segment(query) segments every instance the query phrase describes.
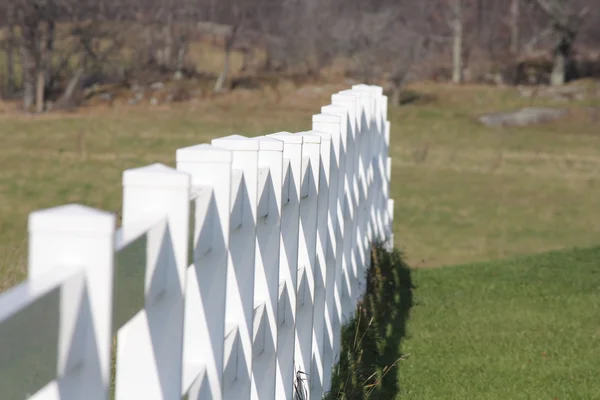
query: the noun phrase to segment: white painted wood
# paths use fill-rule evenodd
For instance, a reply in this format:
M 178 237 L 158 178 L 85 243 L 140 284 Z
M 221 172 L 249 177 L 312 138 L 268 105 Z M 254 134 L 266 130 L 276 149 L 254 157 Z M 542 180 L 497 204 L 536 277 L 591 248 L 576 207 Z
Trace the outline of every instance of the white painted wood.
M 256 233 L 256 254 L 254 304 L 255 310 L 262 309 L 264 318 L 261 324 L 254 323 L 254 343 L 252 377 L 252 399 L 261 400 L 271 400 L 276 398 L 277 331 L 278 327 L 277 318 L 279 298 L 280 226 L 282 203 L 283 171 L 283 158 L 284 142 L 264 135 L 253 139 L 259 142 L 258 161 L 260 178 L 258 182 L 259 212 Z
M 198 400 L 206 398 L 217 400 L 223 399 L 223 386 L 226 286 L 229 241 L 232 151 L 216 148 L 206 143 L 177 150 L 177 169 L 190 174 L 192 183 L 192 189 L 196 194 L 192 200 L 195 204 L 195 215 L 193 215 L 193 258 L 187 272 L 184 343 L 184 379 L 182 392 L 187 393 L 189 399 Z
M 372 196 L 371 185 L 372 181 L 371 176 L 371 170 L 372 160 L 370 156 L 372 143 L 372 126 L 373 100 L 371 90 L 365 86 L 354 86 L 353 91 L 358 94 L 361 113 L 359 115 L 360 127 L 358 156 L 359 170 L 360 205 L 359 210 L 357 236 L 358 240 L 358 248 L 360 260 L 359 264 L 363 269 L 359 269 L 357 282 L 359 287 L 355 303 L 360 299 L 365 289 L 365 280 L 366 272 L 370 265 L 370 244 L 373 239 L 373 229 L 371 215 Z
M 333 262 L 330 258 L 327 264 L 333 263 L 336 267 L 327 269 L 326 288 L 324 345 L 323 355 L 324 359 L 324 368 L 323 384 L 325 393 L 329 390 L 331 383 L 331 368 L 338 358 L 339 353 L 342 317 L 342 302 L 341 298 L 344 266 L 344 229 L 345 223 L 344 210 L 347 200 L 346 191 L 347 187 L 346 164 L 346 154 L 348 147 L 348 111 L 344 106 L 327 105 L 320 108 L 323 113 L 339 116 L 339 125 L 334 123 L 330 126 L 333 136 L 339 128 L 340 140 L 332 140 L 333 154 L 331 176 L 331 182 L 337 181 L 337 187 L 331 186 L 329 199 L 330 217 L 330 238 L 334 239 L 329 247 L 329 258 L 333 257 Z
M 343 242 L 343 278 L 341 295 L 342 319 L 342 324 L 346 322 L 354 315 L 355 307 L 354 299 L 358 297 L 356 295 L 359 264 L 357 234 L 359 198 L 358 167 L 358 161 L 357 156 L 359 135 L 358 128 L 358 98 L 356 94 L 350 91 L 343 91 L 332 95 L 332 104 L 343 107 L 348 111 L 348 120 L 347 124 L 348 130 L 346 156 L 346 171 L 344 219 Z
M 166 216 L 157 215 L 153 218 L 136 220 L 127 225 L 127 229 L 121 228 L 116 232 L 115 243 L 115 271 L 113 295 L 113 334 L 122 328 L 132 318 L 145 307 L 146 299 L 146 271 L 154 268 L 156 264 L 156 256 L 148 253 L 148 243 L 157 237 L 163 237 L 166 221 Z M 154 297 L 162 291 L 154 291 Z
M 300 205 L 300 225 L 298 263 L 298 287 L 296 317 L 296 341 L 295 358 L 296 372 L 304 378 L 310 378 L 312 362 L 313 317 L 314 303 L 314 275 L 316 262 L 318 201 L 321 137 L 309 132 L 302 132 L 297 134 L 303 136 L 303 158 L 309 162 L 303 164 L 303 184 L 308 180 L 306 196 L 301 198 Z M 304 386 L 309 394 L 310 381 Z
M 14 399 L 25 399 L 36 393 L 35 398 L 45 398 L 49 386 L 55 387 L 58 395 L 58 386 L 55 380 L 58 374 L 58 363 L 61 305 L 61 297 L 66 298 L 72 293 L 80 298 L 84 282 L 84 274 L 81 268 L 62 267 L 22 283 L 9 289 L 0 295 L 0 338 L 2 338 L 2 350 L 0 354 L 0 384 L 3 398 Z M 66 303 L 78 307 L 79 303 L 75 301 Z
M 229 254 L 227 274 L 226 313 L 226 335 L 230 335 L 233 329 L 238 329 L 238 352 L 230 352 L 230 356 L 225 358 L 224 395 L 224 399 L 246 400 L 251 398 L 252 363 L 254 300 L 256 233 L 257 218 L 259 141 L 253 140 L 240 135 L 233 135 L 226 137 L 212 140 L 212 146 L 232 151 L 232 174 L 241 170 L 243 177 L 238 188 L 232 188 L 233 192 L 238 191 L 237 201 L 241 206 L 241 224 L 234 223 L 233 217 L 230 225 Z
M 393 223 L 394 202 L 390 197 L 391 160 L 389 156 L 390 124 L 387 117 L 387 98 L 379 86 L 356 85 L 332 96 L 332 104 L 321 107 L 321 114 L 313 116 L 312 131 L 294 134 L 281 132 L 252 139 L 236 135 L 177 150 L 177 170 L 157 164 L 123 173 L 123 226 L 116 232 L 114 215 L 76 205 L 36 212 L 30 216 L 30 257 L 28 281 L 0 295 L 0 335 L 6 351 L 0 353 L 0 368 L 15 367 L 0 377 L 4 398 L 67 399 L 107 399 L 110 376 L 110 347 L 113 333 L 117 334 L 115 398 L 174 399 L 295 399 L 295 389 L 304 391 L 305 398 L 319 398 L 330 389 L 332 365 L 339 360 L 341 327 L 352 317 L 364 290 L 372 242 L 383 242 L 388 250 L 394 246 Z
M 298 265 L 299 224 L 300 210 L 300 194 L 302 171 L 303 136 L 292 134 L 288 132 L 279 132 L 268 136 L 283 142 L 283 162 L 285 173 L 282 194 L 287 198 L 282 207 L 280 225 L 281 229 L 280 240 L 278 311 L 277 348 L 276 399 L 292 400 L 295 368 L 294 356 L 295 352 L 296 308 L 296 296 Z
M 313 128 L 312 133 L 321 137 L 318 199 L 317 222 L 317 254 L 314 272 L 314 306 L 312 352 L 312 361 L 310 377 L 310 398 L 321 398 L 323 394 L 325 321 L 326 295 L 326 283 L 328 268 L 335 274 L 335 260 L 333 251 L 335 244 L 333 225 L 329 215 L 335 215 L 335 206 L 331 211 L 329 200 L 332 185 L 336 189 L 331 196 L 335 196 L 337 191 L 337 178 L 335 182 L 331 180 L 332 163 L 336 160 L 332 143 L 334 141 L 339 145 L 339 116 L 324 114 L 313 115 Z
M 57 360 L 56 374 L 58 395 L 64 399 L 76 399 L 84 396 L 91 399 L 107 399 L 110 382 L 110 359 L 115 218 L 113 214 L 75 204 L 33 212 L 29 217 L 29 254 L 28 281 L 35 287 L 39 287 L 36 281 L 48 278 L 50 274 L 63 275 L 63 270 L 77 268 L 83 273 L 84 280 L 70 280 L 62 285 L 60 291 Z M 43 389 L 34 399 L 43 399 L 47 389 Z
M 379 141 L 380 145 L 377 152 L 378 162 L 378 168 L 380 183 L 381 193 L 378 206 L 380 230 L 380 241 L 385 242 L 387 238 L 387 201 L 389 198 L 389 192 L 387 186 L 387 174 L 388 146 L 386 142 L 387 116 L 388 98 L 383 93 L 379 96 L 380 102 L 380 134 Z
M 384 238 L 383 216 L 384 208 L 382 197 L 382 173 L 384 165 L 383 150 L 383 134 L 384 118 L 382 110 L 384 98 L 382 88 L 378 86 L 365 86 L 360 89 L 372 93 L 373 112 L 371 118 L 371 136 L 370 143 L 371 145 L 369 155 L 371 175 L 371 184 L 372 188 L 369 192 L 371 195 L 371 227 L 374 235 L 372 240 L 378 242 L 382 242 Z
M 383 88 L 371 85 L 371 89 L 373 93 L 375 101 L 375 112 L 374 117 L 376 129 L 376 144 L 372 151 L 374 178 L 374 205 L 376 233 L 375 240 L 380 243 L 385 242 L 385 233 L 386 229 L 384 221 L 387 207 L 386 206 L 387 199 L 384 194 L 384 187 L 387 156 L 385 142 L 385 132 L 386 116 L 383 110 L 387 108 L 387 97 L 383 95 Z
M 376 240 L 381 243 L 385 242 L 386 238 L 386 226 L 385 222 L 387 211 L 387 202 L 388 196 L 385 189 L 386 179 L 387 147 L 385 140 L 386 119 L 387 101 L 387 97 L 383 95 L 382 87 L 372 86 L 376 102 L 376 111 L 375 116 L 376 120 L 377 132 L 376 146 L 372 153 L 374 161 L 374 170 L 375 176 L 374 183 L 376 186 L 374 193 L 375 197 L 374 204 L 377 231 L 376 232 Z
M 123 234 L 127 237 L 129 229 L 134 229 L 140 220 L 152 220 L 158 217 L 165 217 L 162 229 L 153 230 L 146 243 L 147 264 L 145 274 L 145 307 L 118 331 L 118 336 L 115 387 L 115 400 L 136 398 L 155 399 L 169 399 L 181 396 L 185 280 L 188 258 L 190 176 L 161 164 L 154 164 L 149 166 L 125 171 L 123 175 Z M 126 264 L 117 268 L 129 268 Z
M 384 191 L 386 195 L 385 201 L 389 203 L 390 197 L 391 170 L 391 164 L 392 162 L 390 157 L 387 157 L 386 170 L 385 176 Z M 390 239 L 393 232 L 392 228 L 393 214 L 389 210 L 389 206 L 385 203 L 386 211 L 386 236 L 386 241 Z M 386 120 L 385 131 L 385 149 L 386 155 L 389 151 L 390 135 L 390 122 Z
M 340 95 L 345 95 L 353 97 L 355 102 L 354 108 L 355 126 L 354 144 L 352 157 L 354 165 L 354 182 L 355 186 L 354 191 L 355 204 L 352 229 L 352 241 L 351 256 L 354 273 L 355 278 L 350 280 L 352 286 L 350 304 L 350 315 L 353 315 L 360 296 L 363 284 L 365 267 L 367 262 L 367 233 L 364 228 L 366 197 L 366 174 L 362 156 L 365 145 L 363 144 L 365 136 L 365 119 L 364 102 L 361 98 L 361 93 L 354 90 L 345 90 L 338 93 Z

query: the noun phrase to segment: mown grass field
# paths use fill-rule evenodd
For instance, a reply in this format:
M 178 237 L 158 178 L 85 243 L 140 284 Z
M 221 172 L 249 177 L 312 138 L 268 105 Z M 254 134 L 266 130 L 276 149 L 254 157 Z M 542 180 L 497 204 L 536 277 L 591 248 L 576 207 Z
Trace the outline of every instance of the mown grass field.
M 418 84 L 411 88 L 428 100 L 389 110 L 391 119 L 392 195 L 396 200 L 395 225 L 397 245 L 405 251 L 409 265 L 416 267 L 430 267 L 496 259 L 554 249 L 597 244 L 600 236 L 600 214 L 598 210 L 600 195 L 600 124 L 594 111 L 600 104 L 599 99 L 565 103 L 520 97 L 516 90 L 471 86 L 460 88 L 442 85 Z M 235 133 L 255 135 L 285 130 L 294 132 L 309 129 L 311 115 L 327 102 L 331 93 L 346 87 L 351 83 L 290 91 L 277 104 L 271 92 L 238 91 L 216 99 L 169 106 L 127 106 L 87 109 L 71 114 L 54 114 L 32 117 L 15 113 L 10 104 L 0 104 L 0 288 L 7 288 L 25 277 L 27 241 L 27 215 L 33 210 L 74 202 L 119 212 L 121 199 L 121 174 L 124 169 L 160 162 L 173 166 L 176 148 L 206 142 L 215 137 Z M 481 113 L 511 109 L 530 104 L 569 107 L 569 115 L 559 122 L 526 128 L 492 129 L 481 126 L 476 119 Z
M 407 357 L 398 365 L 398 399 L 533 399 L 537 400 L 598 399 L 600 392 L 600 359 L 596 356 L 600 351 L 600 247 L 524 256 L 504 261 L 413 271 L 412 280 L 416 287 L 406 333 L 399 352 Z

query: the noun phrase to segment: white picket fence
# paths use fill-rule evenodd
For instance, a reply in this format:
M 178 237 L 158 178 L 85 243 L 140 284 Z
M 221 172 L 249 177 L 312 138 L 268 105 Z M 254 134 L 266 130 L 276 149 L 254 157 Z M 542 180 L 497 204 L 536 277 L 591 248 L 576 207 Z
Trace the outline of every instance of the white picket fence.
M 359 85 L 332 95 L 331 104 L 321 108 L 321 113 L 313 116 L 312 131 L 292 134 L 284 132 L 253 138 L 233 135 L 176 151 L 177 170 L 158 164 L 124 171 L 122 226 L 116 230 L 116 215 L 76 204 L 33 212 L 29 219 L 28 280 L 0 295 L 0 399 L 35 399 L 104 400 L 110 397 L 114 366 L 115 400 L 160 399 L 320 399 L 331 385 L 332 367 L 339 357 L 341 326 L 352 317 L 365 286 L 365 274 L 370 262 L 370 244 L 377 240 L 393 246 L 392 222 L 393 200 L 389 199 L 390 168 L 387 99 L 379 86 Z

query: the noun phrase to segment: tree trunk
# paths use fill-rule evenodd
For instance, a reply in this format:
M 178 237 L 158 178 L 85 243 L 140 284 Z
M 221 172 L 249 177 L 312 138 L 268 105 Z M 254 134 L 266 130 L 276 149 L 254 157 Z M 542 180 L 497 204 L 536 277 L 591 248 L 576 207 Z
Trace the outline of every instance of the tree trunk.
M 451 23 L 453 36 L 453 62 L 452 81 L 457 84 L 462 82 L 463 74 L 463 32 L 462 9 L 462 0 L 454 0 L 452 6 L 452 19 Z
M 242 61 L 242 65 L 240 71 L 241 72 L 246 72 L 249 68 L 251 56 L 251 49 L 248 47 L 246 47 L 242 49 L 242 57 L 243 55 Z
M 22 37 L 20 49 L 21 57 L 22 80 L 23 90 L 23 107 L 25 111 L 31 111 L 35 101 L 37 63 L 35 51 L 37 40 L 37 25 L 35 25 L 29 21 L 25 21 L 21 27 Z
M 78 68 L 75 72 L 73 76 L 70 80 L 65 90 L 60 99 L 58 104 L 62 107 L 68 107 L 72 104 L 72 100 L 76 90 L 80 82 L 84 72 L 84 68 Z
M 185 58 L 187 49 L 186 42 L 186 38 L 183 34 L 180 37 L 178 48 L 177 58 L 176 63 L 176 67 L 175 76 L 180 78 L 183 74 L 183 71 L 185 62 Z
M 146 28 L 146 42 L 147 48 L 146 63 L 148 64 L 152 64 L 155 60 L 155 50 L 153 30 L 153 25 L 149 22 Z
M 45 49 L 43 53 L 43 64 L 45 83 L 49 85 L 52 71 L 53 57 L 55 38 L 56 31 L 55 26 L 55 21 L 51 12 L 49 12 L 47 20 L 47 33 L 46 40 Z
M 566 65 L 566 58 L 562 53 L 557 53 L 554 57 L 554 63 L 551 75 L 551 86 L 560 86 L 565 83 Z
M 575 36 L 568 33 L 564 33 L 560 39 L 558 44 L 555 49 L 554 54 L 554 62 L 551 74 L 551 86 L 559 86 L 564 85 L 566 81 L 567 67 L 570 57 L 572 49 L 572 44 Z
M 215 92 L 221 92 L 227 79 L 229 71 L 230 65 L 230 56 L 231 50 L 230 46 L 226 46 L 225 53 L 225 57 L 224 61 L 223 68 L 215 84 L 214 89 Z
M 15 16 L 14 7 L 9 4 L 8 24 L 7 41 L 6 50 L 7 74 L 7 78 L 6 95 L 11 98 L 14 94 L 16 89 L 16 85 L 14 67 L 15 35 Z
M 225 44 L 225 57 L 224 61 L 223 68 L 215 84 L 214 88 L 214 92 L 218 92 L 222 91 L 225 83 L 228 77 L 230 66 L 230 57 L 232 48 L 234 44 L 239 27 L 238 25 L 234 25 L 230 36 L 226 39 Z
M 520 4 L 521 0 L 512 0 L 510 10 L 510 50 L 513 55 L 518 55 L 520 51 L 520 31 L 519 27 L 520 17 Z
M 397 107 L 400 105 L 401 99 L 401 86 L 394 84 L 392 90 L 391 103 L 392 107 Z
M 52 9 L 47 10 L 46 23 L 47 27 L 45 41 L 43 50 L 40 51 L 38 66 L 36 88 L 36 111 L 39 113 L 43 113 L 45 109 L 45 92 L 46 86 L 50 83 L 52 68 L 52 64 L 55 36 L 55 22 L 53 18 Z M 50 3 L 49 8 L 53 5 Z
M 39 69 L 37 74 L 36 93 L 36 109 L 37 113 L 44 113 L 44 103 L 45 99 L 44 95 L 45 87 L 45 73 L 43 69 Z
M 557 50 L 554 55 L 553 69 L 552 69 L 550 82 L 552 86 L 560 86 L 564 84 L 566 79 L 565 77 L 566 75 L 567 55 L 558 49 Z
M 167 23 L 163 30 L 164 36 L 164 46 L 162 62 L 162 66 L 168 69 L 172 68 L 173 46 L 174 41 L 173 38 L 173 13 L 174 12 L 170 11 L 167 17 Z

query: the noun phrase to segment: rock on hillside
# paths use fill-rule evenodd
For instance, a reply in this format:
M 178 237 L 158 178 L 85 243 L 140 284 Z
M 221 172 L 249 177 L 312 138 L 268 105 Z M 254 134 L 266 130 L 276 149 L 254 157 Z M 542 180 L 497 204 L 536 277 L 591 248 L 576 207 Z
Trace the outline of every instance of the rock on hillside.
M 495 113 L 485 115 L 479 118 L 480 122 L 487 126 L 493 127 L 506 126 L 524 126 L 557 120 L 566 114 L 566 110 L 561 109 L 538 107 L 527 107 L 518 111 L 509 113 Z

